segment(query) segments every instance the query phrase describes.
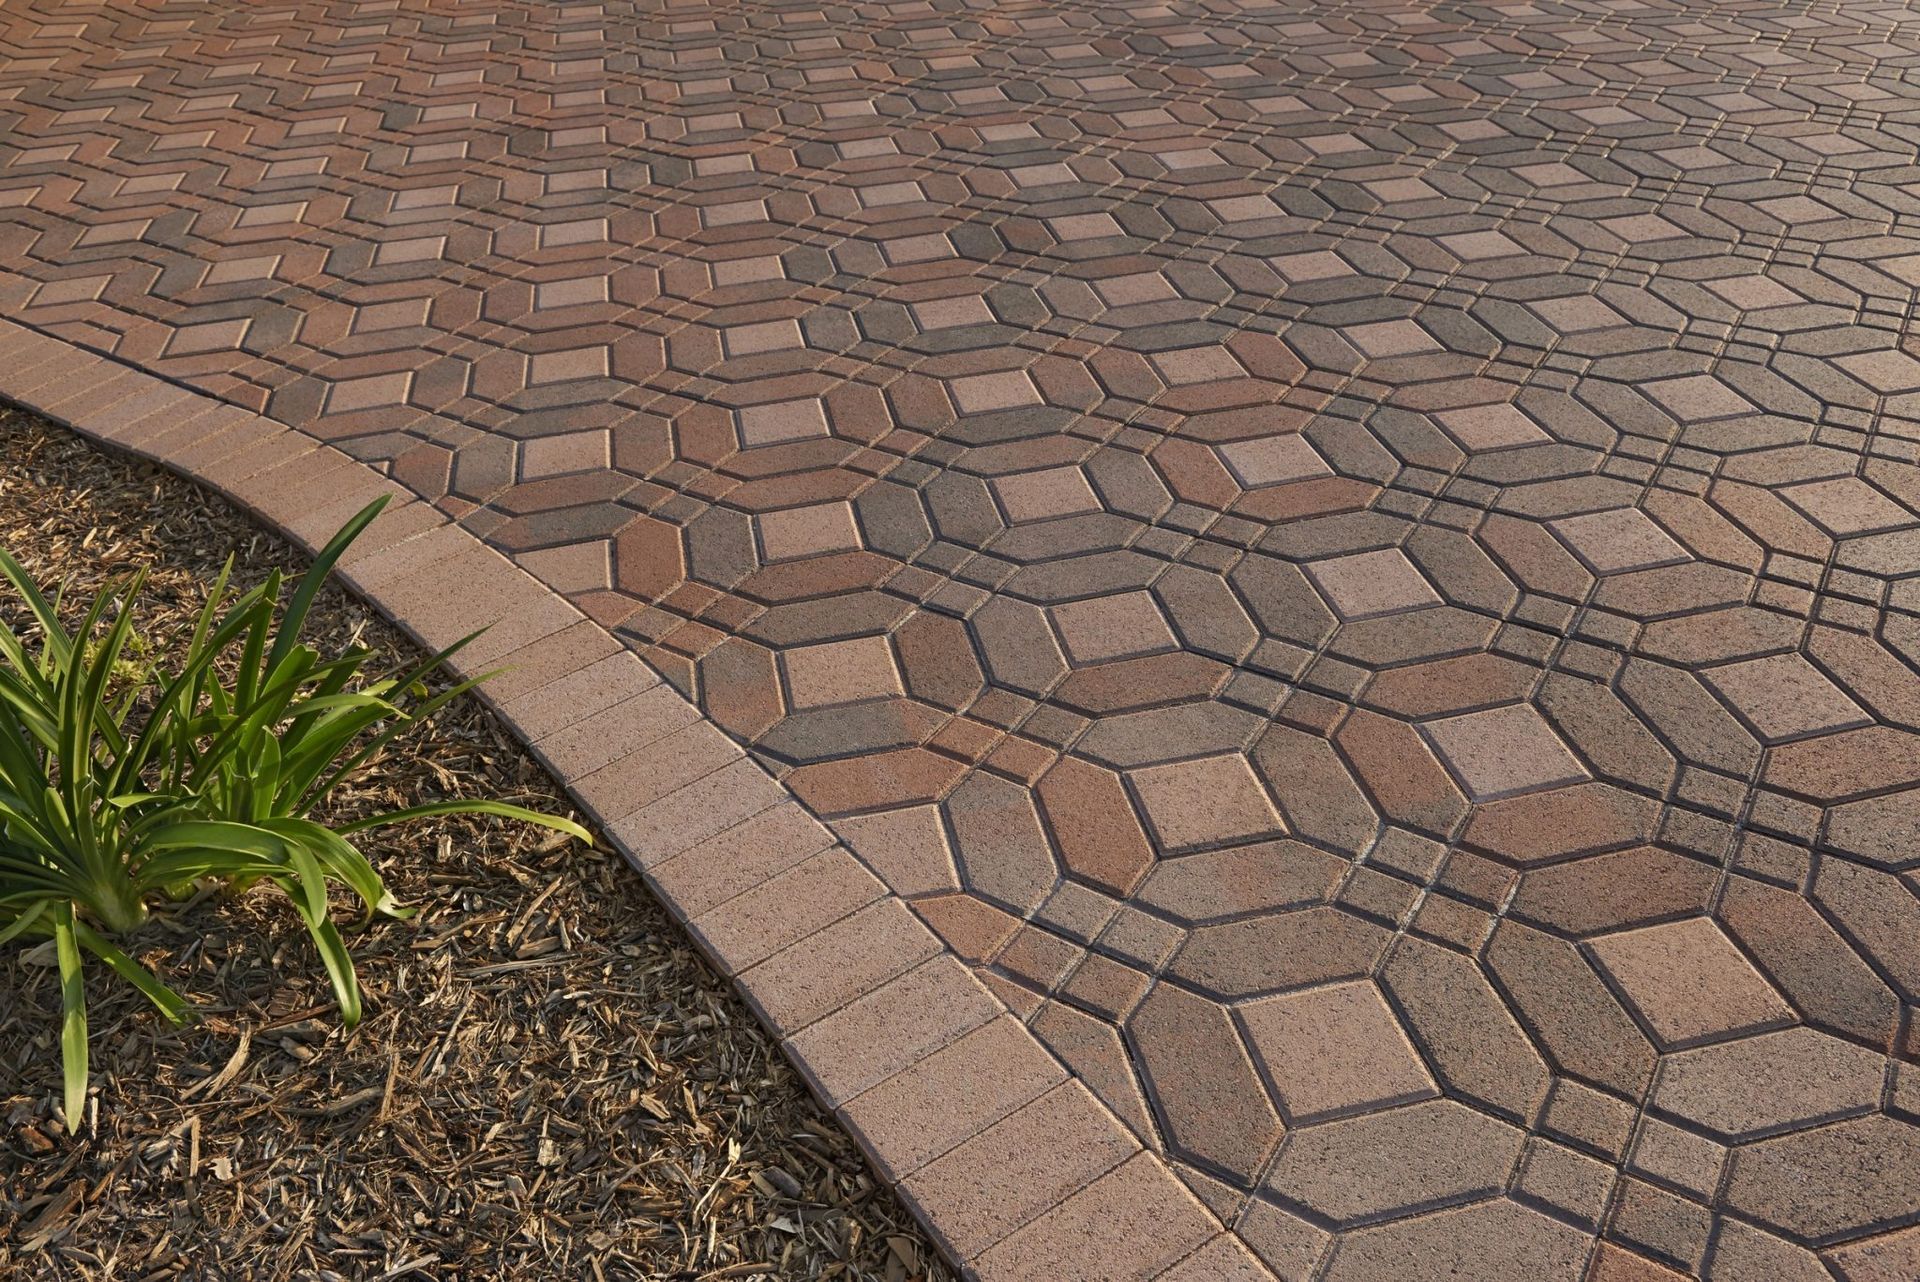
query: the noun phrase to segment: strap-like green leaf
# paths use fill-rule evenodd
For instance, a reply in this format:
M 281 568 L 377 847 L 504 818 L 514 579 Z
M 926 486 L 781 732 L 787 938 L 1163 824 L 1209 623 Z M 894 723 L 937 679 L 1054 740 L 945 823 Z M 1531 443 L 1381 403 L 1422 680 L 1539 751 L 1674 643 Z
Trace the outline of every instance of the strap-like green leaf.
M 269 670 L 276 668 L 287 651 L 297 641 L 314 598 L 337 562 L 351 544 L 380 513 L 388 501 L 388 495 L 381 495 L 363 508 L 341 528 L 321 551 L 300 581 L 280 622 L 280 629 L 265 663 Z
M 351 958 L 338 929 L 329 918 L 323 916 L 309 922 L 309 931 L 328 973 L 346 1028 L 353 1029 L 362 1018 L 362 1003 Z
M 20 936 L 40 922 L 47 912 L 48 901 L 43 899 L 33 903 L 6 925 L 0 927 L 0 944 L 5 944 Z
M 191 1010 L 185 1000 L 164 985 L 147 970 L 84 923 L 76 920 L 73 926 L 77 941 L 145 995 L 168 1020 L 176 1025 L 184 1023 Z
M 562 832 L 584 842 L 592 842 L 591 834 L 577 822 L 507 803 L 484 799 L 464 799 L 430 803 L 391 812 L 364 817 L 335 825 L 335 830 L 341 832 L 364 831 L 421 818 L 459 814 L 485 814 L 522 821 Z
M 379 875 L 361 852 L 333 831 L 310 820 L 283 817 L 262 821 L 261 826 L 292 843 L 302 844 L 314 853 L 330 877 L 351 888 L 362 900 L 369 912 L 400 918 L 412 916 L 388 891 Z
M 77 944 L 73 914 L 70 905 L 61 904 L 54 907 L 53 932 L 60 976 L 63 1016 L 61 1039 L 64 1074 L 64 1116 L 69 1133 L 77 1134 L 84 1124 L 84 1106 L 88 1077 L 88 1039 L 81 955 Z

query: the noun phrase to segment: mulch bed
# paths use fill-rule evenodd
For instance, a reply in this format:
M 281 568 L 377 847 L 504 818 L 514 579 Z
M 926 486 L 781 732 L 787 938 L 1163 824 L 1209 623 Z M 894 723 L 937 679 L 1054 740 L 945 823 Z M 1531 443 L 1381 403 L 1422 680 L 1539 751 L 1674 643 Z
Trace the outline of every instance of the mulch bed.
M 745 1007 L 705 965 L 618 855 L 500 820 L 459 820 L 386 830 L 362 844 L 417 919 L 376 922 L 352 939 L 369 1013 L 351 1036 L 339 1029 L 321 966 L 292 911 L 271 892 L 199 898 L 158 913 L 132 951 L 197 1006 L 198 1020 L 174 1030 L 129 988 L 90 976 L 94 1125 L 76 1140 L 60 1130 L 57 978 L 44 949 L 0 947 L 0 1277 L 47 1279 L 862 1279 L 947 1281 L 952 1275 L 838 1125 L 821 1110 Z M 138 567 L 152 571 L 141 621 L 156 646 L 185 634 L 210 580 L 231 549 L 242 586 L 304 558 L 195 485 L 100 451 L 34 418 L 0 406 L 0 541 L 45 582 L 67 582 L 69 604 Z M 477 702 L 467 698 L 413 732 L 337 799 L 342 814 L 457 795 L 489 795 L 567 813 L 566 797 Z M 308 635 L 333 644 L 358 636 L 399 660 L 414 650 L 356 599 L 326 591 Z

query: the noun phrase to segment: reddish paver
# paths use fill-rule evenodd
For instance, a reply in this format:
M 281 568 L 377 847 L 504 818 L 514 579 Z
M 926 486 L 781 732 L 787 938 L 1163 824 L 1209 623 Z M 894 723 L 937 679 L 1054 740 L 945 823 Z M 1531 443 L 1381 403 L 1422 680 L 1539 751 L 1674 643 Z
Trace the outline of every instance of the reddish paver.
M 741 985 L 949 1247 L 987 1276 L 1601 1279 L 1904 1276 L 1914 1255 L 1916 867 L 1920 867 L 1919 361 L 1908 319 L 1920 258 L 1906 214 L 1905 34 L 1891 10 L 1409 5 L 1387 16 L 1360 0 L 1223 7 L 639 5 L 94 5 L 23 0 L 0 15 L 0 315 L 0 393 L 207 479 L 310 545 L 377 491 L 400 498 L 342 570 L 428 644 L 493 624 L 467 661 L 511 667 L 493 696 Z M 1040 1067 L 997 1080 L 973 1051 Z

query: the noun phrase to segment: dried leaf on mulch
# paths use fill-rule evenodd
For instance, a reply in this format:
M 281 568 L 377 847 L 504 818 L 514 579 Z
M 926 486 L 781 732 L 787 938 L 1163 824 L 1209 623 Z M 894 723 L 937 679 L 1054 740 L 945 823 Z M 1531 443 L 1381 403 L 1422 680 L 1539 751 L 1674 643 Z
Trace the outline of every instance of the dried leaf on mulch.
M 947 1282 L 951 1275 L 842 1130 L 816 1104 L 746 1008 L 705 965 L 619 857 L 515 824 L 469 818 L 390 830 L 365 843 L 397 894 L 421 911 L 413 922 L 375 922 L 353 938 L 369 1015 L 351 1036 L 339 1030 L 321 967 L 292 912 L 269 892 L 197 899 L 163 910 L 135 940 L 135 953 L 197 1005 L 198 1020 L 173 1030 L 125 986 L 89 983 L 94 1055 L 93 1130 L 74 1141 L 58 1127 L 57 976 L 39 949 L 0 948 L 0 1277 L 46 1279 L 830 1279 Z M 29 416 L 0 407 L 0 540 L 44 580 L 65 580 L 71 601 L 140 566 L 153 572 L 140 620 L 158 645 L 185 632 L 208 579 L 233 549 L 243 585 L 300 557 L 194 485 L 99 451 Z M 474 700 L 460 701 L 380 760 L 338 800 L 343 814 L 454 795 L 490 795 L 566 812 L 566 797 Z M 399 656 L 411 647 L 353 598 L 328 590 L 315 613 L 314 634 L 333 644 L 358 636 Z

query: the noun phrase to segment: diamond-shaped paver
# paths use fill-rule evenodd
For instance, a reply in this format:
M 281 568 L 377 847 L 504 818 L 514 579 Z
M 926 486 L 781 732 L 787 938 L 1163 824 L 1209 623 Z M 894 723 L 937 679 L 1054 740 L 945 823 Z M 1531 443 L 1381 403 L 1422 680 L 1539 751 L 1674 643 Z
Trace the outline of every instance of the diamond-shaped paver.
M 1424 729 L 1471 797 L 1480 800 L 1563 785 L 1586 778 L 1588 773 L 1542 716 L 1529 705 L 1513 705 L 1427 722 Z
M 587 786 L 603 810 L 736 747 L 752 754 L 614 828 L 639 851 L 700 826 L 704 885 L 731 888 L 773 859 L 746 808 L 797 798 L 891 897 L 818 933 L 859 943 L 844 967 L 817 941 L 765 979 L 768 1009 L 829 999 L 898 940 L 868 920 L 924 925 L 1071 1082 L 1073 1106 L 1035 1101 L 933 1163 L 921 1209 L 980 1272 L 1407 1280 L 1906 1277 L 1920 1198 L 1907 1178 L 1920 822 L 1915 565 L 1920 546 L 1920 356 L 1902 330 L 1920 270 L 1905 194 L 1906 14 L 1865 4 L 1772 14 L 1696 0 L 1564 15 L 1552 6 L 1106 6 L 780 8 L 588 6 L 198 6 L 195 19 L 122 0 L 72 10 L 21 0 L 0 25 L 0 395 L 157 453 L 300 530 L 374 477 L 415 499 L 382 519 L 407 536 L 447 519 L 495 547 L 664 681 L 548 744 L 557 763 L 655 741 L 676 690 L 710 718 L 699 753 L 662 774 L 658 747 Z M 275 423 L 335 446 L 328 468 L 240 475 L 274 450 L 235 449 Z M 613 694 L 580 672 L 556 681 L 529 727 Z M 437 535 L 381 552 L 369 582 L 434 557 Z M 499 618 L 481 646 L 517 644 L 565 612 Z M 1047 1129 L 1111 1112 L 1099 1143 L 1076 1147 Z M 914 1045 L 908 1012 L 852 1050 Z M 1528 1137 L 1502 1178 L 1509 1126 Z
M 1376 986 L 1362 980 L 1266 999 L 1240 1009 L 1254 1050 L 1274 1082 L 1281 1106 L 1289 1120 L 1298 1123 L 1433 1094 L 1434 1082 Z
M 1277 833 L 1282 829 L 1278 813 L 1244 757 L 1228 755 L 1147 768 L 1133 772 L 1129 777 L 1162 850 L 1174 851 L 1193 849 Z
M 1698 917 L 1605 936 L 1589 944 L 1600 963 L 1663 1045 L 1673 1045 L 1783 1022 L 1793 1016 L 1790 1008 L 1711 919 Z
M 1339 557 L 1310 564 L 1308 570 L 1341 618 L 1357 620 L 1434 604 L 1440 599 L 1431 586 L 1401 551 L 1389 549 Z

